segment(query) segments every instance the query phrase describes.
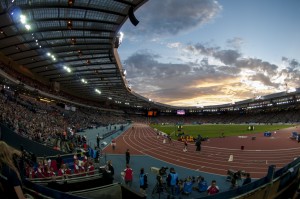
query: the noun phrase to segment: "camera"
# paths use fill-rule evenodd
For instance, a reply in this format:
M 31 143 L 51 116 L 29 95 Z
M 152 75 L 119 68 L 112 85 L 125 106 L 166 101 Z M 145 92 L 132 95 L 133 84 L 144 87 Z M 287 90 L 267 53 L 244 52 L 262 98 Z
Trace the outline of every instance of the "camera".
M 164 176 L 168 174 L 166 173 L 168 169 L 168 167 L 161 167 L 160 171 L 159 169 L 159 174 L 160 176 Z

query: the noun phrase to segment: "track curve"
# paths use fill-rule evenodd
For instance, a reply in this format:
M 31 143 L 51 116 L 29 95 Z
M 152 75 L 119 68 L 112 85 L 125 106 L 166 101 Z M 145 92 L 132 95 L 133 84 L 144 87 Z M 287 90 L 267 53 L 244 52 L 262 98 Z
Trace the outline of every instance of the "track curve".
M 161 135 L 158 139 L 156 132 L 149 126 L 142 124 L 133 124 L 134 128 L 130 128 L 117 138 L 117 147 L 114 152 L 109 146 L 103 150 L 107 153 L 125 153 L 126 148 L 130 148 L 131 154 L 141 154 L 150 156 L 172 164 L 203 172 L 222 175 L 226 175 L 228 169 L 239 170 L 243 170 L 250 173 L 253 178 L 260 178 L 266 175 L 267 171 L 269 165 L 276 165 L 277 170 L 294 160 L 295 158 L 300 156 L 300 145 L 296 141 L 289 138 L 290 132 L 295 131 L 294 127 L 278 131 L 273 137 L 265 137 L 261 134 L 247 135 L 247 138 L 232 137 L 209 139 L 211 140 L 202 143 L 202 148 L 201 152 L 195 151 L 196 148 L 193 143 L 188 144 L 188 152 L 183 152 L 183 143 L 178 141 L 173 141 L 173 143 L 163 143 L 163 138 Z M 233 156 L 233 161 L 228 161 L 230 156 Z M 241 150 L 240 146 L 244 146 L 246 150 Z M 252 140 L 252 136 L 256 136 L 256 140 Z

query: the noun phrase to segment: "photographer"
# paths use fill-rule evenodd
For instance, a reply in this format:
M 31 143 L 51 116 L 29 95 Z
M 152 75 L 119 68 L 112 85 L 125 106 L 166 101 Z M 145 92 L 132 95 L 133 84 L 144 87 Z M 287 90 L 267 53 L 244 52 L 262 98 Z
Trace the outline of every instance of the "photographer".
M 19 156 L 21 156 L 21 153 L 13 149 L 4 142 L 0 140 L 0 169 L 1 173 L 0 178 L 0 198 L 3 199 L 9 198 L 10 199 L 14 198 L 23 199 L 25 198 L 21 186 L 22 185 L 21 180 L 20 174 L 18 170 L 14 164 L 13 155 L 18 153 Z
M 144 173 L 144 168 L 141 168 L 140 171 L 139 182 L 140 180 L 140 192 L 144 195 L 146 195 L 146 190 L 148 186 L 147 174 Z
M 175 194 L 175 187 L 178 183 L 178 174 L 176 173 L 174 168 L 170 168 L 170 172 L 168 176 L 166 182 L 167 180 L 167 184 L 171 191 L 171 195 L 174 196 Z
M 167 176 L 167 172 L 166 172 L 168 168 L 169 167 L 161 167 L 161 169 L 159 171 L 159 175 L 162 177 L 166 177 Z

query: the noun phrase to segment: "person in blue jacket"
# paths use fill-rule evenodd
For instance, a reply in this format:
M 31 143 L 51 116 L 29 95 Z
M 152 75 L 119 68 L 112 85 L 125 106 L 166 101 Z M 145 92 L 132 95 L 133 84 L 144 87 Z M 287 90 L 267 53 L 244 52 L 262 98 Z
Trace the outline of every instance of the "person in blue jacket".
M 178 182 L 178 174 L 176 173 L 174 168 L 170 168 L 170 173 L 168 175 L 166 180 L 167 182 L 168 188 L 169 186 L 170 194 L 173 196 L 175 196 L 175 189 L 176 185 Z

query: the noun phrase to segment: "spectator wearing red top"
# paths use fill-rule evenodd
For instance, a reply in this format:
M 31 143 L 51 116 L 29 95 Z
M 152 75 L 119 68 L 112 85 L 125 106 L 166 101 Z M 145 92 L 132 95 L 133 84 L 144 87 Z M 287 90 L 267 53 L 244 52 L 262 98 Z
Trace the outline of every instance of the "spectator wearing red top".
M 218 193 L 219 192 L 219 188 L 216 184 L 216 181 L 214 180 L 212 180 L 211 184 L 208 188 L 207 191 L 208 195 L 212 195 Z
M 44 170 L 43 165 L 40 164 L 39 167 L 38 167 L 36 172 L 35 173 L 38 179 L 39 178 L 44 178 L 45 177 L 44 174 Z
M 58 176 L 60 176 L 61 177 L 65 175 L 65 170 L 64 165 L 65 164 L 61 165 L 61 167 L 58 171 Z
M 84 162 L 81 162 L 81 164 L 79 168 L 80 170 L 78 171 L 82 174 L 79 176 L 85 176 L 86 175 L 86 171 Z
M 56 172 L 55 174 L 53 167 L 50 167 L 50 171 L 48 175 L 48 176 L 52 178 L 56 176 Z
M 90 161 L 89 163 L 88 170 L 88 174 L 90 175 L 94 175 L 94 171 L 95 169 L 93 164 L 94 163 Z
M 79 161 L 77 160 L 75 160 L 74 167 L 74 174 L 78 174 L 80 172 L 80 168 L 78 164 L 79 164 Z
M 68 178 L 72 173 L 72 172 L 68 165 L 69 164 L 66 164 L 66 168 L 65 172 Z
M 43 173 L 46 178 L 49 177 L 50 169 L 47 164 L 45 167 L 44 165 L 44 173 Z
M 34 179 L 35 177 L 35 173 L 33 167 L 29 167 L 28 172 L 28 178 L 30 179 Z
M 125 184 L 130 187 L 132 186 L 133 175 L 133 171 L 130 167 L 128 163 L 126 166 L 126 169 L 124 171 L 125 174 L 124 175 Z

